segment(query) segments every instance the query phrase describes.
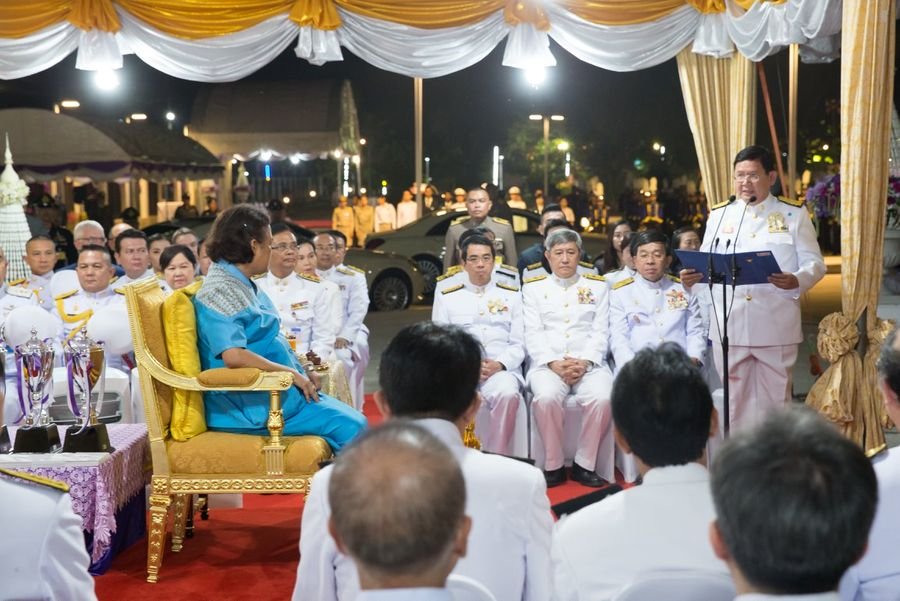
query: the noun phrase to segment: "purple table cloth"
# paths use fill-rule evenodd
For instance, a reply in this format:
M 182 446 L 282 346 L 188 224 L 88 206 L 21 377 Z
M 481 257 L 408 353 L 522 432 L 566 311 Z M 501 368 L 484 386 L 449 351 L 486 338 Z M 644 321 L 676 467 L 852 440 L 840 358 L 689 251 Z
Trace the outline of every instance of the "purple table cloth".
M 0 456 L 0 467 L 22 471 L 61 481 L 69 485 L 74 510 L 82 519 L 82 528 L 93 535 L 91 562 L 95 563 L 104 556 L 109 549 L 116 530 L 116 513 L 143 491 L 150 480 L 151 470 L 147 430 L 145 424 L 109 424 L 108 430 L 114 453 L 15 454 Z M 65 429 L 60 427 L 60 434 L 64 439 Z

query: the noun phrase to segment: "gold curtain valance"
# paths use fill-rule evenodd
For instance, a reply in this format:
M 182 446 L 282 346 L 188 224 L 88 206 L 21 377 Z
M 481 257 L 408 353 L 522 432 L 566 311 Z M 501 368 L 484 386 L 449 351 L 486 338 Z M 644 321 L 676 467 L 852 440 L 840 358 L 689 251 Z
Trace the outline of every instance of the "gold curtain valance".
M 749 10 L 753 4 L 760 3 L 782 4 L 787 0 L 734 0 L 735 4 L 745 10 Z
M 75 26 L 86 31 L 95 30 L 107 32 L 117 32 L 122 27 L 112 0 L 73 0 L 67 20 Z
M 549 19 L 536 0 L 1 0 L 0 5 L 0 38 L 21 38 L 65 20 L 84 30 L 118 31 L 120 24 L 115 8 L 119 7 L 145 23 L 170 35 L 188 39 L 216 37 L 242 31 L 272 17 L 284 15 L 300 25 L 333 31 L 341 25 L 338 8 L 360 15 L 424 29 L 434 29 L 468 25 L 478 22 L 503 9 L 506 21 L 512 24 L 531 23 L 540 30 L 549 30 Z M 650 22 L 660 19 L 685 6 L 690 6 L 702 14 L 719 13 L 725 11 L 725 0 L 556 0 L 559 6 L 581 18 L 596 24 L 614 26 Z M 786 0 L 735 0 L 740 7 L 748 8 L 755 2 L 782 3 Z

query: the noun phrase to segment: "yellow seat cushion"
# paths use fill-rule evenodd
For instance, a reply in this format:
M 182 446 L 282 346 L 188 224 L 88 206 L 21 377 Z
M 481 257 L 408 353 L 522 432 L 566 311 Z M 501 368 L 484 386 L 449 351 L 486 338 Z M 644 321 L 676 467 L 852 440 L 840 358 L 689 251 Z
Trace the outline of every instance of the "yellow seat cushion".
M 240 388 L 253 385 L 259 377 L 261 372 L 258 368 L 245 367 L 243 368 L 215 368 L 204 371 L 197 375 L 197 379 L 200 384 L 207 387 L 235 387 Z
M 178 442 L 170 439 L 166 441 L 171 472 L 177 474 L 242 474 L 255 473 L 264 474 L 266 470 L 265 459 L 262 449 L 267 443 L 267 437 L 223 432 L 208 431 L 183 442 Z M 285 474 L 312 474 L 318 470 L 320 462 L 329 459 L 332 455 L 331 449 L 323 438 L 315 436 L 282 437 L 285 447 Z
M 197 343 L 196 319 L 192 299 L 202 284 L 202 280 L 175 291 L 164 301 L 162 310 L 167 354 L 173 370 L 183 375 L 194 377 L 201 373 L 201 366 Z M 172 438 L 178 441 L 185 441 L 206 431 L 206 426 L 203 400 L 201 392 L 175 389 L 170 424 L 170 431 Z

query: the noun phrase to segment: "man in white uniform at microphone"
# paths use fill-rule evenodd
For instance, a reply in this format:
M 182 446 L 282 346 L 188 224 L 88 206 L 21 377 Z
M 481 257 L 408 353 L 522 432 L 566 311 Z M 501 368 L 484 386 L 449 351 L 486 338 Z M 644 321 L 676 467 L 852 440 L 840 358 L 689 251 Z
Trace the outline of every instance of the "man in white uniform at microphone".
M 727 305 L 723 306 L 722 289 L 718 286 L 697 288 L 697 294 L 712 294 L 715 322 L 710 328 L 717 372 L 724 378 L 724 367 L 720 340 L 726 309 L 730 310 L 728 321 L 730 404 L 730 422 L 732 427 L 745 427 L 760 421 L 768 411 L 785 403 L 791 396 L 791 374 L 802 339 L 800 297 L 824 276 L 826 269 L 811 220 L 803 201 L 775 197 L 769 192 L 777 177 L 772 153 L 762 146 L 750 146 L 738 152 L 733 163 L 735 196 L 711 208 L 701 249 L 706 252 L 726 253 L 771 250 L 782 271 L 769 277 L 768 283 L 737 286 L 734 292 L 727 290 Z M 682 283 L 688 289 L 702 279 L 702 274 L 688 269 L 681 271 Z

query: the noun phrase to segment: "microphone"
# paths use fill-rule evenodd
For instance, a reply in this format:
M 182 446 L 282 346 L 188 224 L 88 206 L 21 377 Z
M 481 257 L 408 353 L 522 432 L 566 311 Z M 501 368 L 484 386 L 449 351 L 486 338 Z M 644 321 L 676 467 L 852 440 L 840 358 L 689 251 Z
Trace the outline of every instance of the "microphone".
M 715 252 L 719 243 L 719 239 L 717 236 L 719 229 L 724 218 L 724 214 L 717 223 L 713 236 L 714 241 L 708 261 L 708 272 L 707 277 L 711 286 L 713 282 L 713 261 L 712 256 Z M 736 199 L 736 195 L 730 195 L 726 204 L 726 206 L 734 202 Z
M 745 204 L 737 230 L 734 237 L 734 247 L 732 250 L 731 269 L 732 275 L 732 286 L 733 292 L 736 287 L 737 270 L 738 271 L 735 257 L 736 249 L 743 221 L 749 205 L 757 200 L 757 196 L 752 195 Z M 726 247 L 726 254 L 727 252 L 727 245 Z

